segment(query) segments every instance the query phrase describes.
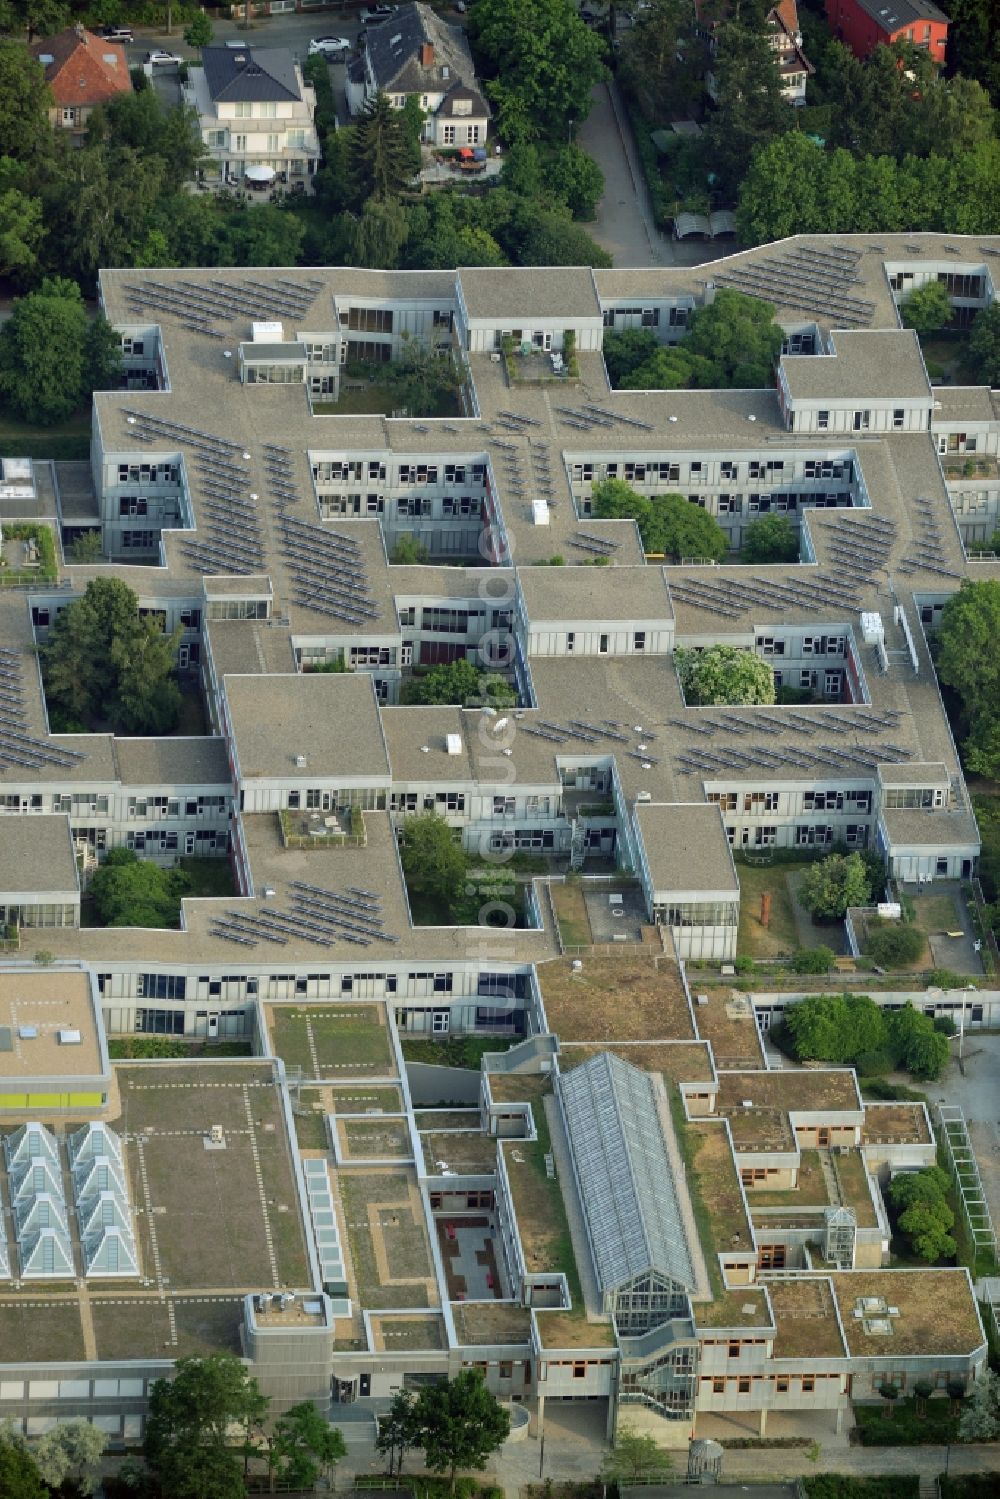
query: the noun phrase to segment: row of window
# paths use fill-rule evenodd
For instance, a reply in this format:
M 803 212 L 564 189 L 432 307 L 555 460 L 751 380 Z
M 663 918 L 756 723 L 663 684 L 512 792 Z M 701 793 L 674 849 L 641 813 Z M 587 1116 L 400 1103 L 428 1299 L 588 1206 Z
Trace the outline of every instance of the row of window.
M 173 463 L 164 462 L 162 463 L 122 463 L 118 465 L 118 483 L 177 483 L 179 479 L 179 466 Z M 133 343 L 133 351 L 142 352 L 142 343 Z
M 796 825 L 794 842 L 797 847 L 831 846 L 836 841 L 842 841 L 852 848 L 867 847 L 868 829 L 866 824 L 849 824 L 836 830 L 831 825 Z M 738 841 L 740 847 L 769 847 L 778 845 L 778 829 L 776 825 L 765 825 L 752 828 L 740 828 Z M 726 829 L 727 838 L 731 848 L 737 844 L 737 829 L 727 824 Z

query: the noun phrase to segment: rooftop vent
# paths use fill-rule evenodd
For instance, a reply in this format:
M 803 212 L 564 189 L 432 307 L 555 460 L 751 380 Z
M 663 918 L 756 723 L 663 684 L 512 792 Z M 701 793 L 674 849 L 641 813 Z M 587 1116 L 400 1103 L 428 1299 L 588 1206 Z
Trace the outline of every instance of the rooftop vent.
M 306 768 L 307 762 L 306 756 L 302 754 L 296 754 L 294 758 L 294 762 L 297 768 L 302 769 Z
M 80 1045 L 82 1040 L 81 1033 L 78 1029 L 61 1029 L 57 1032 L 59 1045 Z
M 452 756 L 457 756 L 461 754 L 461 738 L 459 734 L 455 733 L 449 733 L 446 737 L 446 745 L 447 753 Z
M 23 1025 L 18 1027 L 18 1038 L 24 1040 L 37 1038 L 38 1034 L 38 1030 L 36 1026 L 30 1025 Z

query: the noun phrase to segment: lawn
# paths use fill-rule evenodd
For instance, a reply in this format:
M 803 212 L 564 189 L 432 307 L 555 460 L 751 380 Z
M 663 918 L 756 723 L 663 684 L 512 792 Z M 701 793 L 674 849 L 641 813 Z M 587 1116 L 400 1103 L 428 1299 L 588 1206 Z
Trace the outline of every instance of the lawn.
M 434 1065 L 463 1068 L 480 1071 L 483 1056 L 489 1053 L 504 1053 L 523 1038 L 518 1037 L 455 1035 L 439 1041 L 421 1039 L 405 1036 L 400 1039 L 404 1060 L 408 1062 L 420 1062 Z
M 399 1171 L 361 1172 L 340 1170 L 337 1178 L 344 1210 L 356 1298 L 362 1307 L 371 1309 L 432 1306 L 436 1300 L 430 1254 L 422 1223 L 415 1215 L 410 1176 Z M 384 1253 L 385 1275 L 379 1270 L 380 1251 Z M 376 1249 L 376 1231 L 380 1242 Z
M 564 947 L 591 946 L 593 939 L 582 887 L 576 882 L 563 884 L 550 884 L 550 888 L 561 940 Z
M 232 868 L 227 858 L 203 858 L 191 856 L 179 858 L 179 867 L 191 879 L 192 887 L 185 898 L 233 898 L 239 894 L 233 876 Z
M 958 1418 L 952 1414 L 952 1402 L 945 1398 L 930 1399 L 926 1402 L 924 1415 L 917 1417 L 914 1398 L 901 1398 L 894 1402 L 890 1414 L 885 1409 L 886 1402 L 875 1404 L 854 1404 L 854 1414 L 861 1446 L 896 1446 L 926 1444 L 942 1445 L 957 1440 Z
M 91 434 L 91 413 L 88 405 L 62 423 L 50 426 L 42 426 L 22 421 L 8 410 L 0 409 L 0 457 L 26 457 L 36 460 L 81 461 L 89 459 Z
M 316 416 L 391 415 L 401 409 L 402 397 L 399 391 L 376 381 L 366 384 L 345 384 L 337 401 L 314 403 L 313 411 Z M 457 417 L 462 415 L 457 398 L 446 392 L 431 402 L 429 408 L 409 411 L 410 417 L 437 418 Z
M 950 332 L 940 331 L 920 337 L 919 341 L 930 379 L 941 379 L 947 383 L 960 386 L 979 383 L 976 373 L 966 364 L 969 330 L 957 330 Z
M 273 1051 L 290 1066 L 302 1068 L 304 1077 L 329 1079 L 359 1073 L 391 1075 L 394 1068 L 385 1017 L 379 1005 L 336 1008 L 272 1006 L 267 1011 Z
M 799 946 L 793 905 L 788 885 L 788 867 L 780 865 L 751 865 L 740 861 L 737 871 L 741 890 L 738 951 L 755 959 L 773 958 L 795 952 Z M 772 897 L 769 924 L 765 929 L 760 920 L 761 896 L 767 892 Z

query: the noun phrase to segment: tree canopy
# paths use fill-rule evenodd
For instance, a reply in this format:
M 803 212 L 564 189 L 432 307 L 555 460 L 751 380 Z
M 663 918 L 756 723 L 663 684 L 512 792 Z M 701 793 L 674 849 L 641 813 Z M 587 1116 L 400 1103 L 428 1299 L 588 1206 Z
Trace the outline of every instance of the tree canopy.
M 7 1499 L 49 1499 L 49 1490 L 43 1482 L 36 1464 L 23 1439 L 12 1428 L 0 1428 L 0 1493 Z
M 675 649 L 675 662 L 687 705 L 712 705 L 773 704 L 775 700 L 774 676 L 769 664 L 754 651 L 720 644 L 703 650 L 679 648 Z
M 775 366 L 785 334 L 774 320 L 774 305 L 731 288 L 719 288 L 711 303 L 692 312 L 685 335 L 677 344 L 661 345 L 650 330 L 606 331 L 602 348 L 612 385 L 627 389 L 727 388 L 763 388 L 773 383 Z
M 994 301 L 990 306 L 980 311 L 974 320 L 969 340 L 967 357 L 980 379 L 993 388 L 1000 387 L 1000 303 Z
M 797 561 L 800 553 L 800 542 L 798 530 L 786 515 L 774 513 L 761 516 L 750 523 L 743 533 L 741 558 L 744 562 L 763 565 Z
M 613 1445 L 602 1462 L 601 1477 L 605 1483 L 621 1487 L 644 1483 L 666 1482 L 673 1470 L 673 1460 L 671 1454 L 657 1443 L 651 1434 L 637 1431 L 623 1420 L 618 1427 Z
M 468 707 L 484 704 L 499 708 L 511 707 L 516 703 L 515 691 L 507 679 L 463 659 L 433 667 L 424 674 L 412 677 L 404 686 L 400 701 L 407 704 L 457 704 Z
M 82 1417 L 61 1422 L 41 1437 L 35 1449 L 35 1461 L 43 1481 L 55 1490 L 67 1485 L 82 1495 L 93 1495 L 99 1487 L 101 1458 L 106 1446 L 106 1436 L 93 1424 Z
M 414 176 L 414 169 L 402 111 L 395 109 L 385 92 L 379 90 L 366 104 L 354 128 L 353 141 L 353 167 L 366 195 L 381 201 L 396 196 Z
M 952 308 L 948 290 L 942 281 L 934 280 L 914 289 L 902 302 L 900 310 L 904 325 L 915 330 L 919 334 L 928 334 L 938 330 L 951 320 Z
M 109 851 L 106 859 L 93 874 L 88 892 L 101 923 L 107 926 L 123 926 L 154 929 L 177 926 L 181 899 L 191 888 L 191 878 L 182 870 L 164 868 L 148 860 L 140 860 L 134 851 L 125 847 L 116 847 Z
M 410 896 L 436 906 L 444 916 L 463 896 L 468 863 L 466 854 L 448 823 L 433 811 L 405 818 L 402 830 L 401 862 Z
M 276 1422 L 270 1448 L 272 1462 L 283 1481 L 294 1488 L 312 1490 L 321 1476 L 329 1480 L 334 1464 L 346 1455 L 346 1445 L 341 1431 L 329 1424 L 310 1400 L 291 1406 Z
M 916 1172 L 903 1172 L 894 1177 L 889 1187 L 889 1200 L 897 1216 L 897 1227 L 908 1241 L 911 1249 L 922 1260 L 932 1263 L 953 1257 L 956 1250 L 956 1242 L 949 1232 L 955 1221 L 955 1216 L 946 1199 L 952 1183 L 946 1172 L 939 1167 L 933 1166 Z
M 484 1470 L 487 1458 L 505 1441 L 510 1429 L 510 1415 L 488 1390 L 480 1374 L 473 1370 L 465 1370 L 446 1383 L 427 1386 L 420 1391 L 413 1409 L 413 1421 L 430 1471 L 448 1474 L 453 1493 L 458 1468 Z
M 44 425 L 60 422 L 77 410 L 96 389 L 113 386 L 120 363 L 119 342 L 103 317 L 89 319 L 78 285 L 63 279 L 44 280 L 39 290 L 17 300 L 12 314 L 0 332 L 0 393 L 15 412 L 27 421 Z
M 993 580 L 963 581 L 960 588 L 948 598 L 941 615 L 936 666 L 941 681 L 957 693 L 960 704 L 966 764 L 975 773 L 990 776 L 1000 774 L 1000 654 L 995 647 L 1000 635 L 1000 582 Z
M 182 698 L 174 676 L 180 629 L 168 638 L 155 615 L 139 616 L 137 595 L 119 578 L 92 579 L 83 595 L 56 614 L 40 653 L 50 719 L 58 732 L 77 731 L 104 722 L 129 732 L 163 735 L 175 728 Z
M 908 1004 L 895 1012 L 880 1008 L 869 996 L 848 993 L 837 995 L 814 995 L 788 1007 L 783 1021 L 795 1055 L 801 1061 L 817 1060 L 839 1065 L 853 1065 L 864 1075 L 873 1075 L 899 1067 L 924 1080 L 938 1077 L 948 1055 L 948 1038 L 936 1030 L 933 1020 Z
M 230 1446 L 230 1428 L 237 1425 L 249 1434 L 263 1425 L 269 1403 L 238 1358 L 221 1353 L 202 1358 L 178 1359 L 172 1380 L 155 1380 L 150 1395 L 144 1442 L 144 1456 L 163 1493 L 177 1499 L 244 1499 L 242 1463 Z
M 592 512 L 595 517 L 615 519 L 630 518 L 636 521 L 644 551 L 648 554 L 662 554 L 674 561 L 691 557 L 722 561 L 729 549 L 728 539 L 716 520 L 703 509 L 679 495 L 642 496 L 621 480 L 608 479 L 594 484 L 592 490 Z
M 966 1442 L 993 1442 L 1000 1436 L 1000 1378 L 991 1368 L 986 1368 L 974 1383 L 969 1398 L 964 1402 L 959 1421 L 959 1437 Z
M 51 146 L 51 134 L 47 112 L 51 101 L 51 96 L 42 65 L 26 50 L 21 42 L 0 36 L 0 139 L 3 155 L 21 161 L 28 161 L 38 153 L 48 156 Z
M 541 139 L 556 143 L 566 139 L 569 120 L 580 125 L 590 112 L 592 87 L 604 76 L 602 41 L 584 23 L 570 0 L 478 0 L 469 13 L 468 32 L 489 97 L 496 110 L 499 133 L 513 146 Z
M 800 894 L 803 905 L 816 917 L 822 920 L 842 920 L 850 906 L 865 906 L 871 899 L 872 890 L 868 868 L 860 853 L 849 854 L 834 853 L 808 867 Z
M 777 55 L 761 9 L 755 17 L 743 12 L 740 18 L 725 22 L 717 32 L 715 56 L 712 65 L 718 104 L 706 127 L 707 155 L 722 188 L 728 194 L 734 194 L 742 181 L 756 148 L 792 129 L 795 115 L 782 95 L 782 82 Z

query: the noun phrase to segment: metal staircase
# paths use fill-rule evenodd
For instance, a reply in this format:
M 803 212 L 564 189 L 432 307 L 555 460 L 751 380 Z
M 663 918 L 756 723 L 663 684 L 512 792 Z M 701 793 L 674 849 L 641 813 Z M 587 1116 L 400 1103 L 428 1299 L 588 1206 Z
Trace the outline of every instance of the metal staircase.
M 583 867 L 586 855 L 586 826 L 580 818 L 573 818 L 571 825 L 570 858 L 570 869 L 576 871 Z

